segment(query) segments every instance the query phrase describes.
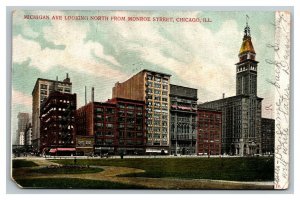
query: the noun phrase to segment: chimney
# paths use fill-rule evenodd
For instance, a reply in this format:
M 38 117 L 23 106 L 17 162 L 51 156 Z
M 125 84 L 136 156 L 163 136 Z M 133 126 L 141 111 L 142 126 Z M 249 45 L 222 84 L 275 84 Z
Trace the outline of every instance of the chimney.
M 94 102 L 94 87 L 92 87 L 91 94 L 91 101 Z
M 70 74 L 66 73 L 66 77 L 63 81 L 63 82 L 70 83 L 70 80 L 69 75 Z
M 225 93 L 223 93 L 223 100 L 225 97 Z
M 87 103 L 87 96 L 86 85 L 85 88 L 85 106 Z
M 54 91 L 57 91 L 58 89 L 58 76 L 56 76 L 56 81 L 54 83 Z

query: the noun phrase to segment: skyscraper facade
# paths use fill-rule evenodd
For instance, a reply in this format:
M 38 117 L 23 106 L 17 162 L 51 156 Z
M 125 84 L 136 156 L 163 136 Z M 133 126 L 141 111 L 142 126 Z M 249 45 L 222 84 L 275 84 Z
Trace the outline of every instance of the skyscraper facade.
M 112 94 L 112 98 L 122 98 L 136 100 L 145 102 L 146 112 L 146 135 L 147 139 L 146 148 L 146 153 L 169 153 L 169 107 L 170 79 L 171 75 L 163 73 L 147 70 L 142 70 L 142 71 L 133 76 L 125 82 L 121 83 L 116 83 L 113 89 Z
M 51 93 L 54 91 L 58 91 L 63 93 L 67 93 L 71 94 L 72 92 L 72 84 L 68 75 L 68 73 L 63 81 L 53 80 L 38 78 L 35 84 L 34 88 L 32 92 L 32 143 L 34 151 L 38 152 L 40 148 L 40 114 L 41 104 L 49 95 Z
M 16 141 L 17 145 L 25 145 L 25 134 L 26 128 L 28 125 L 30 121 L 29 117 L 29 113 L 18 113 L 17 119 L 18 117 L 18 123 L 17 136 Z
M 267 155 L 274 154 L 275 133 L 275 120 L 273 119 L 266 118 L 262 118 L 261 125 L 261 132 L 262 136 L 261 137 L 262 149 L 262 153 Z
M 197 138 L 196 134 L 197 130 L 196 129 L 197 107 L 197 89 L 180 86 L 171 84 L 170 87 L 170 136 L 171 154 L 177 155 L 178 154 L 184 155 L 187 154 L 196 154 L 196 138 Z
M 66 148 L 75 147 L 75 122 L 76 100 L 76 94 L 72 94 L 64 93 L 57 91 L 53 91 L 46 100 L 42 102 L 41 106 L 40 117 L 40 152 L 46 152 L 52 148 Z

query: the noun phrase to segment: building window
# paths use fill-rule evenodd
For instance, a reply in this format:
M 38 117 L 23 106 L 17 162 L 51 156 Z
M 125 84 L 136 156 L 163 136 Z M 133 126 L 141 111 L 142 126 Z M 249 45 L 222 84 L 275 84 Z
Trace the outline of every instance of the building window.
M 57 91 L 58 90 L 60 92 L 64 91 L 63 90 L 63 88 L 62 87 L 58 87 Z
M 96 108 L 96 112 L 103 112 L 103 108 Z
M 155 98 L 154 99 L 158 101 L 162 100 L 161 99 L 161 97 L 159 96 L 155 96 Z
M 66 88 L 65 87 L 64 92 L 69 93 L 71 92 L 71 89 L 70 88 Z
M 154 87 L 157 88 L 161 88 L 161 84 L 155 83 Z
M 159 77 L 155 77 L 155 81 L 160 82 L 161 82 L 161 78 Z
M 106 128 L 111 129 L 113 128 L 113 124 L 106 124 Z
M 147 86 L 152 87 L 153 87 L 153 83 L 148 81 L 147 82 Z
M 136 109 L 138 110 L 142 110 L 144 108 L 141 106 L 137 106 Z M 139 114 L 138 112 L 137 114 Z
M 47 89 L 48 86 L 44 84 L 41 84 L 41 89 Z
M 162 91 L 162 95 L 167 96 L 168 94 L 168 92 L 166 91 Z
M 160 94 L 160 90 L 155 90 L 154 93 L 156 94 Z
M 127 105 L 127 109 L 134 109 L 134 106 L 132 105 Z
M 108 114 L 112 114 L 116 111 L 112 108 L 106 108 L 106 113 Z
M 147 91 L 147 93 L 153 93 L 153 89 L 149 88 L 145 91 Z
M 103 127 L 103 123 L 96 123 L 96 126 L 99 127 Z
M 47 90 L 41 90 L 41 94 L 43 95 L 47 95 Z
M 153 80 L 153 76 L 149 75 L 147 75 L 147 79 L 149 80 Z

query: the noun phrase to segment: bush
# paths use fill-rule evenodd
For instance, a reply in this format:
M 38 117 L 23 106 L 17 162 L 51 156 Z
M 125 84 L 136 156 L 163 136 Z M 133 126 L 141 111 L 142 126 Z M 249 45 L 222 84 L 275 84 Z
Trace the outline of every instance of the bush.
M 33 167 L 38 166 L 37 164 L 31 161 L 23 160 L 13 160 L 12 163 L 12 168 L 16 168 L 29 167 Z

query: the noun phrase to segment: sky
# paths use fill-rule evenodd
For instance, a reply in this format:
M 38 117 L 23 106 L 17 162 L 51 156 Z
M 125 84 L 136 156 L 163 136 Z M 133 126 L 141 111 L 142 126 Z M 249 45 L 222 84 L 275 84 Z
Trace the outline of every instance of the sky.
M 266 45 L 273 44 L 275 32 L 274 24 L 275 14 L 271 11 L 252 11 L 234 12 L 200 11 L 26 11 L 18 10 L 13 13 L 12 40 L 12 124 L 13 139 L 17 129 L 17 112 L 32 112 L 32 91 L 37 78 L 56 79 L 63 80 L 68 72 L 73 86 L 72 91 L 77 94 L 77 104 L 80 108 L 84 103 L 84 89 L 87 85 L 89 102 L 91 87 L 95 87 L 95 101 L 104 101 L 112 97 L 112 88 L 116 82 L 123 82 L 143 69 L 147 69 L 172 74 L 171 83 L 198 89 L 198 103 L 222 98 L 224 92 L 226 97 L 235 95 L 236 87 L 235 83 L 236 73 L 235 65 L 238 61 L 238 54 L 242 43 L 243 33 L 246 22 L 246 15 L 248 15 L 248 22 L 251 29 L 252 42 L 256 53 L 256 60 L 259 61 L 258 68 L 258 96 L 263 98 L 263 117 L 272 117 L 271 111 L 264 108 L 274 105 L 274 88 L 267 82 L 274 79 L 274 67 L 266 63 L 266 59 L 274 60 L 274 51 Z M 203 23 L 195 22 L 159 22 L 115 21 L 109 20 L 114 16 L 133 17 L 156 17 L 191 18 L 209 18 L 210 22 Z M 51 20 L 52 16 L 85 16 L 108 16 L 109 21 L 91 20 Z M 43 16 L 50 16 L 49 20 L 24 19 L 24 15 Z

